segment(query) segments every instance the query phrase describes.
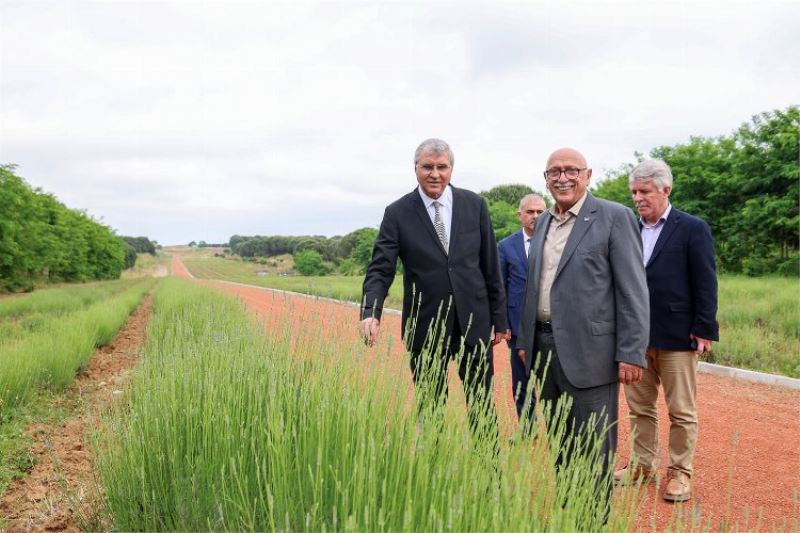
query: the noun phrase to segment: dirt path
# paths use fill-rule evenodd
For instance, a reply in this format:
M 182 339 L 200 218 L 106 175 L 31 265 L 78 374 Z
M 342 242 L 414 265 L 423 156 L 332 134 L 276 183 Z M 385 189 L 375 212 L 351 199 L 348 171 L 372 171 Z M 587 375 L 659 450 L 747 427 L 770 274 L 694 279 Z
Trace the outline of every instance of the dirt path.
M 145 332 L 151 311 L 152 297 L 147 295 L 140 306 L 131 316 L 111 344 L 97 350 L 88 368 L 77 376 L 74 384 L 63 398 L 64 405 L 77 414 L 59 426 L 36 424 L 28 428 L 28 432 L 35 437 L 36 445 L 29 451 L 37 463 L 26 477 L 15 480 L 0 497 L 0 515 L 7 520 L 5 527 L 8 532 L 78 531 L 82 528 L 97 529 L 103 527 L 96 520 L 98 486 L 87 431 L 92 423 L 91 414 L 109 403 L 122 389 L 145 341 Z
M 642 530 L 664 531 L 675 511 L 713 521 L 713 530 L 720 530 L 727 521 L 738 522 L 741 531 L 771 530 L 775 527 L 796 531 L 800 517 L 800 392 L 700 373 L 698 391 L 700 435 L 695 458 L 695 497 L 682 507 L 663 501 L 653 484 L 648 489 L 648 496 L 642 508 L 638 524 Z M 240 298 L 269 324 L 292 318 L 296 327 L 308 327 L 316 323 L 325 323 L 327 336 L 356 335 L 357 312 L 352 306 L 223 282 L 196 280 L 200 283 L 217 287 Z M 516 424 L 510 385 L 509 352 L 503 344 L 495 348 L 496 402 L 501 422 L 507 430 Z M 395 337 L 393 354 L 402 359 L 399 316 L 385 315 L 381 334 Z M 620 443 L 627 443 L 629 436 L 626 402 L 620 393 Z M 176 255 L 172 267 L 174 275 L 188 278 L 192 277 Z M 661 442 L 666 444 L 668 419 L 661 407 Z M 627 445 L 620 444 L 620 462 L 628 459 Z M 402 365 L 398 365 L 407 376 L 410 384 L 410 372 Z M 666 450 L 662 450 L 662 464 L 666 465 Z M 323 322 L 317 319 L 322 315 L 331 318 Z M 756 523 L 760 512 L 763 519 Z

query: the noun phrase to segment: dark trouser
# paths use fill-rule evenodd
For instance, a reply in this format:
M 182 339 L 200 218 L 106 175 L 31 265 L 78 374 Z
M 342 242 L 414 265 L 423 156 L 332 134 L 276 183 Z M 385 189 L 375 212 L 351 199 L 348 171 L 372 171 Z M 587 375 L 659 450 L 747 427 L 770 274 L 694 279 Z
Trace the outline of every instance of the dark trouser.
M 515 400 L 516 411 L 519 419 L 529 420 L 533 417 L 535 402 L 535 396 L 532 390 L 528 390 L 529 378 L 525 367 L 525 363 L 518 357 L 516 348 L 511 348 L 510 353 L 510 362 L 512 377 L 512 393 Z M 516 338 L 512 338 L 510 345 L 514 346 Z
M 588 432 L 603 436 L 600 458 L 603 462 L 602 467 L 603 476 L 597 491 L 599 502 L 605 509 L 606 517 L 609 509 L 612 486 L 609 474 L 617 443 L 618 396 L 619 386 L 618 382 L 587 388 L 576 388 L 567 379 L 560 364 L 552 333 L 536 331 L 534 350 L 541 355 L 540 367 L 536 369 L 536 377 L 542 380 L 542 386 L 539 392 L 539 401 L 550 401 L 554 407 L 558 399 L 564 396 L 570 396 L 573 402 L 566 420 L 571 429 L 566 433 L 574 437 Z M 575 452 L 574 446 L 561 446 L 561 453 L 558 464 L 568 463 Z M 549 352 L 551 358 L 549 365 L 544 369 Z
M 419 408 L 423 411 L 441 398 L 445 398 L 448 390 L 447 377 L 447 368 L 450 360 L 455 359 L 466 398 L 469 423 L 473 434 L 483 434 L 492 439 L 497 439 L 498 433 L 496 414 L 494 406 L 492 381 L 493 377 L 492 351 L 490 346 L 485 352 L 478 347 L 465 345 L 462 353 L 460 331 L 457 325 L 452 330 L 450 343 L 442 349 L 442 353 L 428 354 L 412 353 L 410 365 L 415 386 Z

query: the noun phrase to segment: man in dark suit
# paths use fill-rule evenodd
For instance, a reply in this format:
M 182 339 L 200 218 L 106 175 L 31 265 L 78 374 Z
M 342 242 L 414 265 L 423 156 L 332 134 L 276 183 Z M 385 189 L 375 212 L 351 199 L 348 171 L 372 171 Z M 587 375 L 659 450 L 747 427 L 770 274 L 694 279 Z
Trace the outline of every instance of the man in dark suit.
M 516 356 L 515 345 L 519 328 L 519 318 L 525 291 L 527 277 L 530 242 L 534 232 L 536 220 L 547 208 L 544 198 L 536 194 L 529 194 L 521 198 L 517 214 L 522 224 L 522 229 L 500 241 L 498 247 L 501 268 L 507 300 L 507 315 L 510 332 L 509 346 L 511 350 L 510 363 L 512 374 L 512 392 L 514 396 L 518 417 L 522 417 L 525 404 L 529 404 L 525 414 L 526 418 L 532 415 L 535 398 L 528 388 L 528 376 L 524 363 Z M 530 397 L 530 402 L 525 401 Z
M 504 339 L 507 326 L 505 311 L 505 294 L 500 274 L 497 248 L 486 202 L 477 194 L 450 185 L 454 159 L 452 151 L 447 143 L 439 139 L 427 139 L 417 149 L 413 160 L 418 186 L 386 208 L 364 281 L 361 313 L 363 337 L 372 346 L 378 335 L 384 300 L 394 278 L 398 258 L 402 261 L 404 289 L 402 320 L 405 346 L 411 354 L 410 364 L 418 396 L 422 396 L 418 381 L 423 377 L 434 382 L 428 393 L 438 397 L 446 390 L 448 361 L 458 354 L 459 372 L 466 394 L 470 421 L 474 426 L 487 410 L 494 416 L 491 393 L 493 372 L 491 346 Z M 422 406 L 428 401 L 428 397 L 419 399 Z
M 663 386 L 666 403 L 670 418 L 668 480 L 663 497 L 667 501 L 686 501 L 692 497 L 692 460 L 697 437 L 696 372 L 698 358 L 709 352 L 714 341 L 718 340 L 717 307 L 717 285 L 714 244 L 709 226 L 702 220 L 672 207 L 669 200 L 673 179 L 670 167 L 662 160 L 646 160 L 636 167 L 629 176 L 629 184 L 635 205 L 641 217 L 640 224 L 650 301 L 650 333 L 647 354 L 648 365 L 641 381 L 624 387 L 630 411 L 636 464 L 615 472 L 615 479 L 622 483 L 642 478 L 648 481 L 655 479 L 655 465 L 658 455 L 658 419 L 657 402 L 659 385 Z
M 571 397 L 572 404 L 567 415 L 568 432 L 580 442 L 595 435 L 602 439 L 601 459 L 604 476 L 598 479 L 598 512 L 608 513 L 612 480 L 607 475 L 616 448 L 619 382 L 629 384 L 640 379 L 645 360 L 649 322 L 649 302 L 637 225 L 631 210 L 619 204 L 596 198 L 587 191 L 592 172 L 582 154 L 572 148 L 561 148 L 549 156 L 544 175 L 556 204 L 538 219 L 531 246 L 528 279 L 517 341 L 518 355 L 541 382 L 541 389 L 537 391 L 537 401 L 552 405 L 562 398 Z M 559 463 L 564 464 L 580 452 L 573 439 L 563 445 Z

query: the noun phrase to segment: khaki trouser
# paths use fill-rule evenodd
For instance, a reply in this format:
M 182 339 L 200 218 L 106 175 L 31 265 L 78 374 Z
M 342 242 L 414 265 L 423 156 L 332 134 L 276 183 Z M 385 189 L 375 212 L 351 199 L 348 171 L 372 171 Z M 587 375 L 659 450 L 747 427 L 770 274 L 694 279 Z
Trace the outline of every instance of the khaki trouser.
M 631 385 L 625 386 L 625 393 L 631 416 L 631 429 L 634 436 L 634 454 L 640 465 L 646 468 L 653 469 L 658 456 L 658 420 L 657 401 L 659 383 L 663 386 L 670 421 L 669 440 L 669 460 L 668 469 L 680 471 L 692 476 L 692 462 L 698 431 L 696 401 L 696 373 L 698 356 L 692 351 L 671 351 L 648 348 L 647 353 L 648 368 L 643 370 L 643 376 L 641 380 Z

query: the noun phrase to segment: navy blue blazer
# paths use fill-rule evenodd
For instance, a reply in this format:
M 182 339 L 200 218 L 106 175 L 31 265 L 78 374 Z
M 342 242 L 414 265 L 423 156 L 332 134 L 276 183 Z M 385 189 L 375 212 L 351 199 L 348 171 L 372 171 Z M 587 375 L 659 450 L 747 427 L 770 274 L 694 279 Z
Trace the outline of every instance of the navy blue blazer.
M 689 335 L 693 334 L 698 337 L 715 341 L 719 339 L 718 324 L 716 319 L 717 305 L 717 283 L 714 245 L 710 229 L 707 223 L 699 218 L 678 210 L 673 206 L 646 265 L 646 271 L 650 300 L 651 319 L 649 347 L 675 351 L 688 351 L 692 349 Z
M 511 331 L 512 338 L 510 344 L 513 349 L 515 345 L 516 337 L 519 330 L 519 323 L 522 306 L 524 300 L 528 269 L 528 259 L 525 253 L 524 242 L 524 231 L 520 230 L 501 240 L 498 245 L 501 272 L 506 294 L 508 324 Z

